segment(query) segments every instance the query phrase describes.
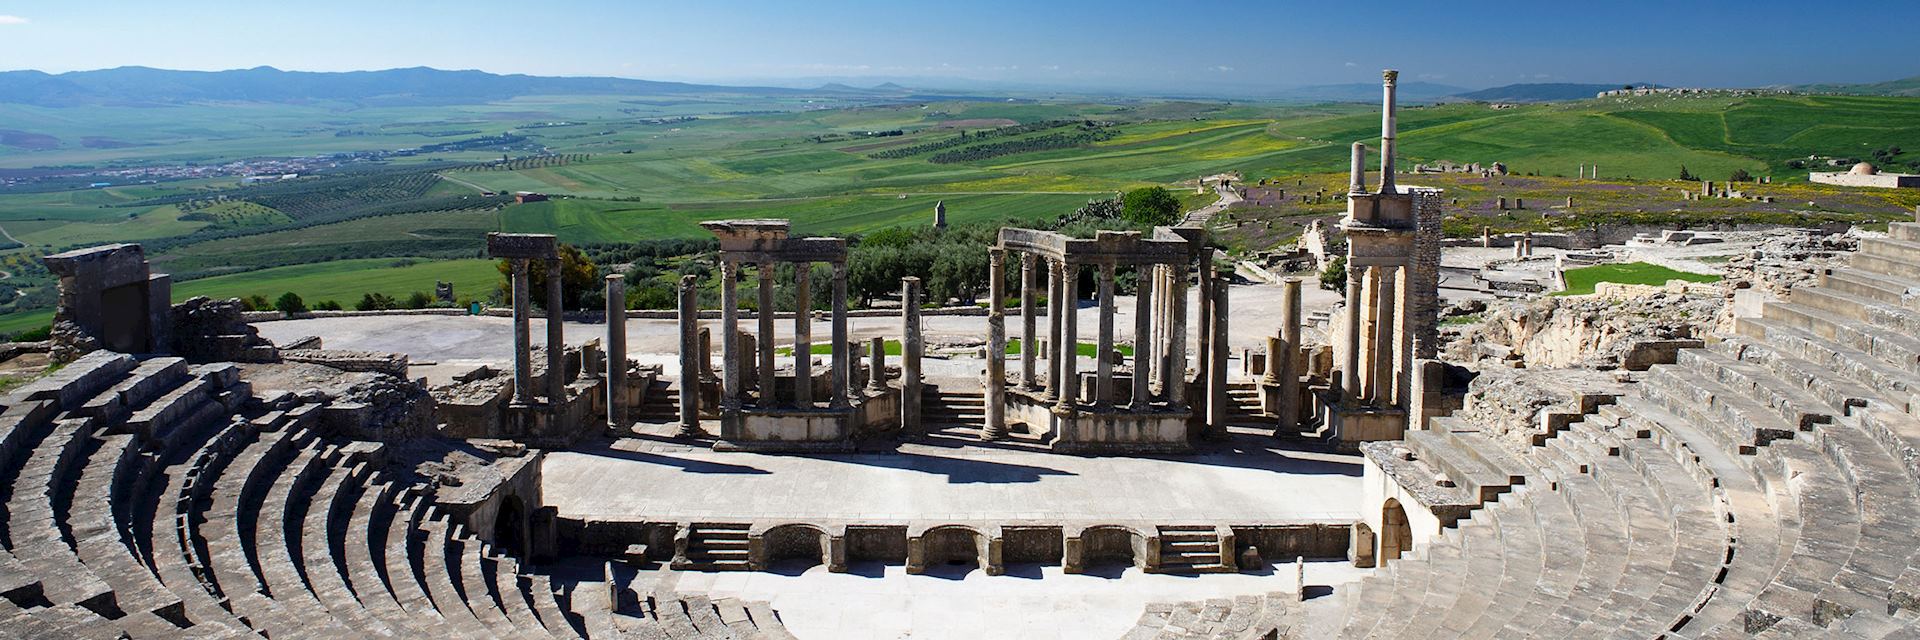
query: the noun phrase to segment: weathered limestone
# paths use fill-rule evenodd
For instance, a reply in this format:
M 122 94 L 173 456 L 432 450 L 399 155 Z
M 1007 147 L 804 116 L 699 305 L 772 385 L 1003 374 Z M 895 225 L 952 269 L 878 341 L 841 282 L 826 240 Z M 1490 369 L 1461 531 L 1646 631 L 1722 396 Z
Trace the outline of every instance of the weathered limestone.
M 1146 411 L 1149 407 L 1150 385 L 1150 364 L 1156 345 L 1150 338 L 1153 326 L 1152 304 L 1156 299 L 1153 294 L 1159 279 L 1145 277 L 1149 270 L 1141 268 L 1136 273 L 1134 344 L 1129 410 L 1136 412 Z M 1162 265 L 1153 265 L 1151 273 L 1157 273 Z
M 550 408 L 565 403 L 564 349 L 560 268 L 557 242 L 554 236 L 542 234 L 510 234 L 488 233 L 488 250 L 490 256 L 509 260 L 511 270 L 513 317 L 515 336 L 515 374 L 513 406 L 532 406 L 536 401 L 532 387 L 529 277 L 530 261 L 539 260 L 547 265 L 548 347 L 548 392 L 546 405 Z
M 758 265 L 757 307 L 756 311 L 758 379 L 757 390 L 759 406 L 770 407 L 779 402 L 777 393 L 775 327 L 774 284 L 776 270 L 773 261 L 760 261 Z
M 1037 389 L 1039 385 L 1037 366 L 1039 348 L 1035 299 L 1036 295 L 1036 255 L 1023 253 L 1020 254 L 1021 272 L 1020 303 L 1022 330 L 1020 354 L 1021 360 L 1021 388 L 1029 390 Z
M 627 399 L 627 339 L 625 282 L 623 274 L 608 274 L 605 279 L 605 297 L 607 330 L 608 334 L 606 339 L 607 419 L 609 427 L 622 430 L 628 426 Z M 697 378 L 698 374 L 697 367 L 693 375 Z M 686 375 L 683 371 L 683 386 Z M 683 342 L 683 350 L 688 346 Z
M 58 278 L 59 302 L 55 312 L 52 359 L 57 362 L 67 362 L 93 350 L 102 348 L 123 353 L 169 353 L 171 337 L 171 276 L 151 273 L 140 244 L 112 244 L 69 251 L 42 257 L 42 263 Z
M 923 383 L 920 366 L 923 349 L 920 303 L 921 295 L 921 284 L 918 277 L 902 277 L 902 338 L 900 423 L 903 434 L 910 437 L 924 435 L 921 414 Z
M 986 421 L 982 434 L 983 439 L 992 440 L 1003 438 L 1006 434 L 1006 372 L 1005 283 L 1005 248 L 996 247 L 989 249 L 989 279 L 988 288 L 989 302 L 986 379 Z
M 811 332 L 812 319 L 809 264 L 795 264 L 795 305 L 793 354 L 795 359 L 794 371 L 793 402 L 797 407 L 813 407 L 812 345 Z
M 832 389 L 830 407 L 838 409 L 849 407 L 849 395 L 852 382 L 851 371 L 853 357 L 849 350 L 847 315 L 847 263 L 843 260 L 832 261 L 832 315 L 831 319 L 832 361 Z
M 721 301 L 722 333 L 725 338 L 722 344 L 723 395 L 722 406 L 727 412 L 738 411 L 742 402 L 742 383 L 739 342 L 737 281 L 738 277 L 738 263 L 730 260 L 721 260 L 722 297 Z M 723 438 L 727 437 L 727 430 L 723 427 Z
M 1110 406 L 1114 403 L 1112 350 L 1114 343 L 1114 291 L 1115 267 L 1111 264 L 1101 264 L 1097 272 L 1097 308 L 1098 312 L 1097 333 L 1097 345 L 1095 350 L 1096 368 L 1096 381 L 1094 393 L 1094 405 L 1103 407 Z
M 546 343 L 547 365 L 547 402 L 550 406 L 562 404 L 567 400 L 566 388 L 568 380 L 566 375 L 564 329 L 562 270 L 561 260 L 557 259 L 548 260 L 546 283 L 547 296 Z
M 702 382 L 699 337 L 698 277 L 693 275 L 683 275 L 678 288 L 679 322 L 681 340 L 679 394 L 679 420 L 677 436 L 692 437 L 702 434 L 699 423 L 699 399 Z

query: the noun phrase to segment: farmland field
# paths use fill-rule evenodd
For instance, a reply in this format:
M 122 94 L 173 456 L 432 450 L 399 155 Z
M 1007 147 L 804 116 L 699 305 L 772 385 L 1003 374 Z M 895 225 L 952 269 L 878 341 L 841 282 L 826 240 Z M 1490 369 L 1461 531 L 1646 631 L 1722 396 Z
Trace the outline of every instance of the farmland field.
M 1337 215 L 1349 142 L 1378 136 L 1378 112 L 1370 105 L 1062 97 L 987 100 L 704 96 L 531 96 L 485 104 L 343 108 L 339 105 L 176 105 L 163 108 L 0 106 L 0 129 L 19 132 L 15 146 L 0 145 L 0 173 L 50 166 L 164 166 L 447 145 L 444 151 L 395 156 L 286 181 L 242 186 L 234 176 L 56 189 L 0 188 L 0 233 L 37 254 L 114 241 L 144 242 L 158 270 L 176 274 L 178 290 L 241 291 L 243 282 L 311 283 L 403 257 L 451 261 L 479 258 L 488 231 L 553 233 L 569 243 L 605 244 L 704 236 L 699 221 L 740 217 L 790 218 L 800 234 L 855 234 L 930 223 L 934 202 L 945 202 L 950 223 L 1050 220 L 1093 199 L 1152 184 L 1172 187 L 1190 209 L 1212 199 L 1191 195 L 1194 177 L 1232 171 L 1290 189 L 1283 199 L 1220 217 L 1222 243 L 1234 250 L 1261 249 L 1292 238 L 1308 220 Z M 1449 190 L 1449 232 L 1468 233 L 1483 225 L 1507 229 L 1545 229 L 1621 220 L 1685 222 L 1705 217 L 1793 223 L 1884 220 L 1920 204 L 1915 194 L 1808 185 L 1804 163 L 1810 154 L 1839 161 L 1872 156 L 1893 170 L 1920 171 L 1920 100 L 1822 95 L 1741 97 L 1707 95 L 1622 98 L 1492 109 L 1476 102 L 1404 108 L 1399 119 L 1402 167 L 1433 161 L 1504 163 L 1513 175 L 1489 181 L 1452 174 L 1406 179 Z M 1692 201 L 1677 213 L 1680 168 L 1717 182 L 1738 171 L 1775 179 L 1751 189 L 1780 200 L 1765 206 L 1742 200 Z M 345 288 L 431 289 L 430 279 L 408 286 L 353 277 L 325 294 L 347 299 Z M 1494 197 L 1524 198 L 1536 204 L 1523 215 L 1492 208 Z M 1602 181 L 1572 179 L 1582 164 L 1600 166 Z M 517 190 L 549 194 L 551 200 L 513 204 Z M 382 278 L 430 277 L 424 269 L 391 269 Z M 506 151 L 487 146 L 494 139 L 524 141 Z M 284 269 L 318 264 L 312 273 Z

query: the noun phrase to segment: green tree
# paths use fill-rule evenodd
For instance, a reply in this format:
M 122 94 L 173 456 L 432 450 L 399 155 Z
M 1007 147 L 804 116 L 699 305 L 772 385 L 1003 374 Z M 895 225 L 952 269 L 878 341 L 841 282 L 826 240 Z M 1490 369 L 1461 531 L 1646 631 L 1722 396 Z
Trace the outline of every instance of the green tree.
M 433 304 L 435 298 L 423 291 L 414 291 L 408 297 L 405 302 L 405 308 L 412 309 L 425 309 Z
M 1688 170 L 1685 165 L 1680 166 L 1679 179 L 1683 181 L 1697 181 L 1697 177 Z
M 580 309 L 583 293 L 597 287 L 600 277 L 597 267 L 592 260 L 571 244 L 559 244 L 558 251 L 561 263 L 562 295 L 562 308 Z M 530 261 L 528 267 L 529 295 L 534 305 L 545 305 L 547 270 L 541 261 Z M 512 267 L 510 259 L 501 259 L 496 268 L 504 276 L 499 286 L 503 298 L 510 300 Z
M 314 310 L 329 311 L 337 311 L 342 310 L 342 306 L 339 302 L 332 300 L 324 300 L 314 305 Z
M 363 295 L 362 299 L 355 304 L 355 310 L 362 311 L 388 310 L 396 307 L 394 299 L 384 294 L 378 293 L 368 293 Z
M 1335 256 L 1319 274 L 1321 289 L 1345 292 L 1348 276 L 1345 256 Z
M 266 311 L 271 310 L 275 307 L 262 295 L 258 294 L 254 294 L 241 299 L 243 309 L 249 311 Z
M 1180 204 L 1178 199 L 1164 187 L 1154 186 L 1134 190 L 1126 193 L 1122 200 L 1122 217 L 1134 223 L 1150 226 L 1171 224 L 1178 219 L 1180 212 Z
M 1729 180 L 1733 182 L 1747 182 L 1753 180 L 1752 175 L 1743 168 L 1741 169 L 1737 169 L 1730 175 Z
M 302 313 L 309 311 L 301 297 L 292 292 L 286 292 L 275 301 L 273 307 L 277 310 L 287 314 Z

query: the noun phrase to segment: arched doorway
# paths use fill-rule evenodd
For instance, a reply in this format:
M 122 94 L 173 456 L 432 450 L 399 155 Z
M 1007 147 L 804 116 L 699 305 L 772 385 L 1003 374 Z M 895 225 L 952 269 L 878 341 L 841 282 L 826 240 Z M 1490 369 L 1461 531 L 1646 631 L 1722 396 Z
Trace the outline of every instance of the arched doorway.
M 496 547 L 517 558 L 527 558 L 529 550 L 526 545 L 527 518 L 523 501 L 517 496 L 509 494 L 503 497 L 494 519 L 493 543 Z
M 1398 559 L 1405 552 L 1411 550 L 1411 531 L 1405 510 L 1397 500 L 1389 498 L 1383 505 L 1382 526 L 1379 536 L 1381 552 L 1378 558 L 1382 561 Z
M 829 558 L 829 538 L 823 530 L 808 524 L 790 524 L 773 527 L 764 534 L 763 543 L 766 562 L 795 561 L 805 566 L 826 564 Z

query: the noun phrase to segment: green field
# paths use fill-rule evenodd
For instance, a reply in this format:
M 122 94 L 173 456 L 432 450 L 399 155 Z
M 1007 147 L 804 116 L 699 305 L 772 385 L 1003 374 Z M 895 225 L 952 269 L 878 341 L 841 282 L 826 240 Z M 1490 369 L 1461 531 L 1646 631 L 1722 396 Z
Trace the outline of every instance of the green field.
M 1233 171 L 1289 189 L 1280 205 L 1232 210 L 1216 219 L 1219 241 L 1233 251 L 1261 250 L 1291 240 L 1309 222 L 1339 215 L 1349 143 L 1377 139 L 1379 117 L 1373 105 L 1127 99 L 1078 96 L 979 102 L 713 96 L 541 96 L 470 105 L 351 108 L 332 104 L 58 108 L 0 105 L 0 126 L 55 141 L 33 149 L 0 146 L 0 169 L 56 166 L 179 166 L 250 158 L 396 149 L 513 132 L 564 160 L 501 165 L 499 152 L 476 150 L 408 156 L 287 182 L 241 187 L 231 176 L 46 192 L 0 187 L 0 230 L 37 254 L 115 241 L 145 242 L 158 270 L 175 274 L 180 291 L 203 285 L 243 294 L 233 283 L 294 283 L 348 303 L 377 284 L 356 277 L 322 287 L 328 269 L 364 269 L 402 256 L 451 261 L 479 258 L 487 231 L 555 233 L 565 242 L 605 244 L 704 236 L 699 221 L 729 218 L 790 218 L 799 234 L 852 234 L 930 223 L 934 202 L 945 202 L 951 223 L 1050 220 L 1092 199 L 1151 184 L 1172 187 L 1190 209 L 1214 197 L 1191 194 L 1194 177 Z M 1401 167 L 1434 161 L 1504 163 L 1513 175 L 1492 180 L 1457 174 L 1410 176 L 1402 181 L 1447 189 L 1448 233 L 1563 229 L 1615 222 L 1686 225 L 1733 220 L 1786 224 L 1842 221 L 1869 224 L 1913 211 L 1920 194 L 1809 185 L 1797 163 L 1812 155 L 1842 159 L 1873 156 L 1892 171 L 1920 170 L 1920 98 L 1703 95 L 1607 99 L 1495 109 L 1476 103 L 1410 106 L 1399 114 Z M 1681 169 L 1717 182 L 1739 169 L 1775 181 L 1742 187 L 1777 200 L 1680 200 L 1677 191 L 1698 186 L 1675 180 Z M 551 194 L 547 202 L 506 204 L 514 190 Z M 1050 135 L 1098 133 L 1066 148 L 1047 143 Z M 1572 179 L 1581 164 L 1600 166 L 1602 181 Z M 1498 197 L 1527 200 L 1525 211 L 1496 211 Z M 432 276 L 419 275 L 395 294 L 430 288 Z M 18 317 L 45 315 L 27 311 L 0 317 L 0 333 Z M 290 270 L 318 264 L 316 276 Z
M 1678 271 L 1667 267 L 1641 262 L 1601 265 L 1565 270 L 1564 275 L 1567 288 L 1555 295 L 1584 295 L 1594 293 L 1597 283 L 1606 282 L 1645 285 L 1663 285 L 1672 280 L 1681 280 L 1689 282 L 1714 282 L 1721 280 L 1719 276 Z
M 198 296 L 221 298 L 261 295 L 272 301 L 287 291 L 297 294 L 310 306 L 324 300 L 336 301 L 349 308 L 365 293 L 382 293 L 400 300 L 415 292 L 433 293 L 436 281 L 452 282 L 457 297 L 485 300 L 502 280 L 494 261 L 478 259 L 428 261 L 398 260 L 381 258 L 335 261 L 267 269 L 239 274 L 210 277 L 177 284 L 172 293 L 176 301 Z

